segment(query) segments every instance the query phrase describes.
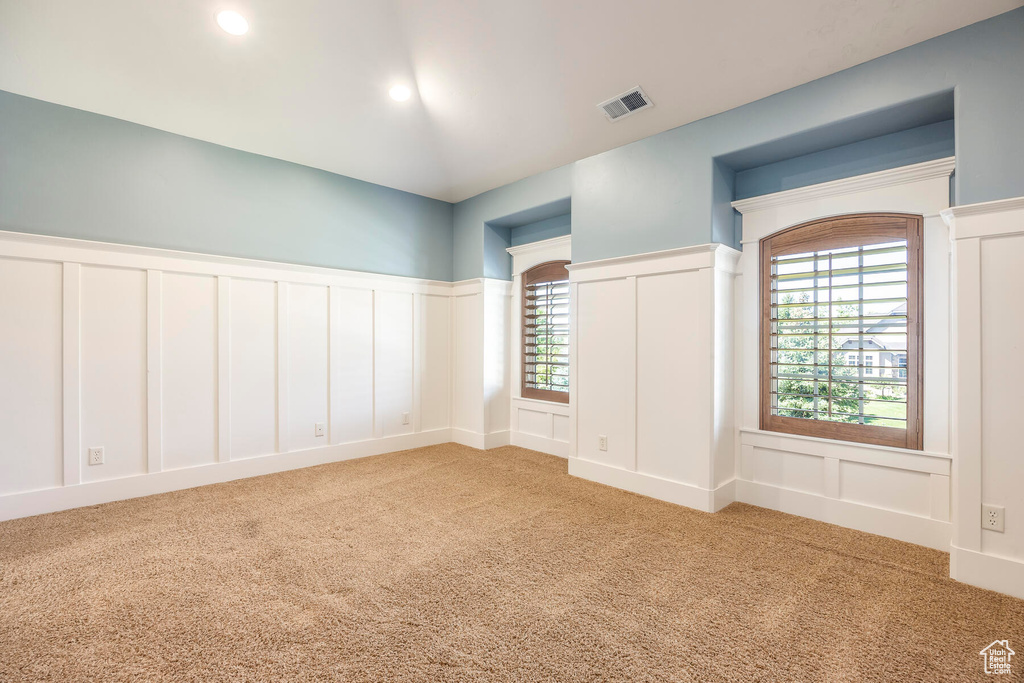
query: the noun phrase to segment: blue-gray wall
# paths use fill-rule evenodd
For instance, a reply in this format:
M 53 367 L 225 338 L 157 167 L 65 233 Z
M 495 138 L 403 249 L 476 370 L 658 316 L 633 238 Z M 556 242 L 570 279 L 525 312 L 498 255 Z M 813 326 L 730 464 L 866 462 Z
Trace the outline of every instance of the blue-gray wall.
M 571 194 L 573 165 L 569 164 L 489 191 L 455 204 L 453 213 L 454 231 L 454 280 L 484 277 L 511 279 L 511 260 L 505 249 L 511 245 L 511 230 L 515 227 L 566 213 L 570 207 L 569 198 Z
M 443 280 L 453 279 L 452 204 L 443 202 L 291 163 L 210 144 L 139 125 L 0 91 L 0 229 Z
M 568 235 L 571 234 L 571 214 L 567 213 L 558 216 L 530 223 L 511 229 L 511 246 L 517 246 Z

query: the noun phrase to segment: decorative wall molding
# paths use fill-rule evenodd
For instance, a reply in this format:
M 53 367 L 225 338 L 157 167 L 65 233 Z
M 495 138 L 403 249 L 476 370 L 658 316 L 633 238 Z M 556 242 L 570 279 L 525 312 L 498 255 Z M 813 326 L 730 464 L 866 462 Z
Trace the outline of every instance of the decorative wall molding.
M 951 535 L 950 512 L 951 458 L 945 455 L 741 428 L 739 463 L 736 496 L 739 501 L 884 535 L 942 550 L 948 550 Z
M 716 243 L 570 265 L 572 335 L 571 354 L 570 474 L 707 511 L 714 511 L 734 498 L 734 441 L 732 416 L 732 303 L 738 251 Z
M 955 157 L 940 159 L 813 185 L 732 202 L 732 207 L 744 215 L 751 212 L 830 197 L 858 193 L 896 185 L 901 185 L 936 178 L 947 178 L 955 169 Z
M 55 261 L 125 268 L 270 280 L 275 279 L 296 283 L 330 284 L 360 288 L 380 287 L 397 291 L 420 291 L 448 295 L 457 283 L 286 263 L 128 245 L 6 231 L 0 231 L 0 256 L 47 261 Z
M 506 251 L 514 257 L 540 252 L 545 254 L 551 250 L 561 247 L 567 247 L 571 248 L 571 235 L 556 237 L 507 248 Z
M 0 448 L 0 514 L 13 517 L 162 491 L 270 471 L 451 439 L 452 294 L 473 291 L 480 300 L 507 297 L 511 283 L 485 280 L 449 283 L 5 232 L 0 232 L 0 258 L 11 285 L 0 291 L 0 303 L 17 318 L 53 320 L 49 327 L 32 325 L 6 331 L 23 337 L 0 360 L 0 370 L 39 367 L 62 378 L 50 397 L 13 410 L 18 391 L 0 396 L 0 431 L 11 444 L 39 442 L 39 432 L 63 434 L 59 460 L 37 448 Z M 97 467 L 86 464 L 89 447 L 104 447 L 106 461 Z M 34 349 L 59 348 L 62 354 L 52 359 Z M 503 441 L 488 434 L 485 445 Z
M 1024 197 L 947 208 L 940 215 L 950 229 L 950 237 L 953 241 L 965 239 L 1012 235 L 1024 232 L 1024 223 L 1021 212 L 1024 212 Z
M 666 250 L 571 264 L 567 267 L 571 274 L 573 282 L 579 282 L 663 273 L 679 272 L 711 268 L 717 268 L 734 273 L 740 256 L 740 252 L 728 246 L 716 243 L 711 243 Z

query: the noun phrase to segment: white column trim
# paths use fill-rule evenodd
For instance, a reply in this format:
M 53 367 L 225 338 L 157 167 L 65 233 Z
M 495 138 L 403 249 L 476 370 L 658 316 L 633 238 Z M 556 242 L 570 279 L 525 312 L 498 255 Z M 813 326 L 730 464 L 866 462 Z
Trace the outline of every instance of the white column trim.
M 82 455 L 81 430 L 81 263 L 63 263 L 62 317 L 63 324 L 63 486 L 80 485 Z
M 288 437 L 288 289 L 288 283 L 278 281 L 277 286 L 277 440 L 277 453 L 289 452 Z
M 218 401 L 217 417 L 218 431 L 218 441 L 217 462 L 223 462 L 231 460 L 231 389 L 230 385 L 231 369 L 231 278 L 224 276 L 217 276 L 218 296 L 217 318 L 218 322 L 218 381 L 217 385 Z
M 162 312 L 162 272 L 157 270 L 147 270 L 147 472 L 153 473 L 162 471 Z

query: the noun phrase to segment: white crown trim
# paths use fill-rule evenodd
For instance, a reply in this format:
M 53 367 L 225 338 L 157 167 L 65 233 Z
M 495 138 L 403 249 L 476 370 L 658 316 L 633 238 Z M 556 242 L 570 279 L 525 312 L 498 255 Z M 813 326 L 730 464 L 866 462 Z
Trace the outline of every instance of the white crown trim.
M 552 247 L 565 246 L 571 246 L 571 235 L 563 235 L 565 236 L 556 237 L 507 248 L 506 250 L 510 255 L 515 256 L 551 249 Z
M 906 184 L 934 178 L 949 176 L 955 169 L 955 156 L 940 159 L 813 185 L 732 202 L 731 206 L 742 214 L 817 199 L 872 190 L 883 187 Z

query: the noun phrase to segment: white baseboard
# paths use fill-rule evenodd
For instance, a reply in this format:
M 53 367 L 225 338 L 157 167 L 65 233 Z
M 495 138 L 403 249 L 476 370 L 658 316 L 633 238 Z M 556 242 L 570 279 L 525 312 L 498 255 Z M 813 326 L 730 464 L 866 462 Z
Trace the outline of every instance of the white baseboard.
M 943 551 L 950 551 L 951 523 L 841 500 L 744 480 L 736 480 L 735 500 L 866 532 L 889 537 Z
M 714 491 L 683 483 L 578 458 L 569 458 L 568 471 L 570 475 L 669 502 L 707 512 L 712 512 L 725 506 L 716 507 L 716 503 L 729 498 L 732 487 L 730 482 Z
M 511 445 L 541 452 L 564 458 L 569 458 L 570 444 L 567 442 L 557 441 L 553 439 L 526 433 L 514 431 L 510 433 L 510 441 Z
M 459 444 L 468 446 L 482 450 L 487 450 L 507 445 L 509 445 L 510 441 L 509 431 L 502 431 L 485 434 L 457 428 L 451 428 L 451 441 Z
M 1002 557 L 995 556 L 952 546 L 950 550 L 950 577 L 958 581 L 1024 599 L 1024 562 Z
M 436 430 L 249 458 L 76 485 L 9 494 L 0 497 L 0 521 L 26 517 L 80 507 L 128 499 L 312 466 L 449 442 L 452 430 L 446 428 Z

